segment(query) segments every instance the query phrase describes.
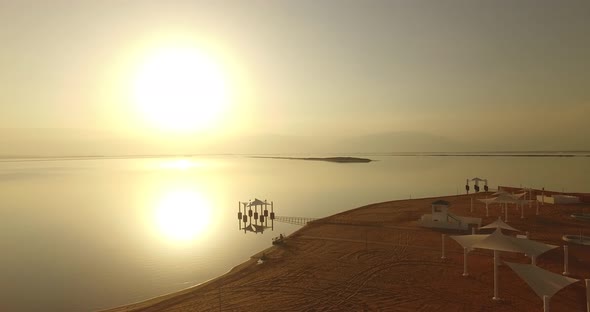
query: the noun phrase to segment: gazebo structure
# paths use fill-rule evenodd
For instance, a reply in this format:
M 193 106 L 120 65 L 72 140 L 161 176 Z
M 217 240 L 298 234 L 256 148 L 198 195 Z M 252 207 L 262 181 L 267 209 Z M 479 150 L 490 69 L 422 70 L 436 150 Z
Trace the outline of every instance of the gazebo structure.
M 469 184 L 470 182 L 468 181 L 474 181 L 474 189 L 475 193 L 478 193 L 480 191 L 479 182 L 483 181 L 485 183 L 484 187 L 484 191 L 487 192 L 488 190 L 488 180 L 477 177 L 470 179 L 466 179 L 466 186 L 465 184 L 466 193 L 469 194 L 470 187 Z
M 265 229 L 269 228 L 274 231 L 274 221 L 275 217 L 274 210 L 274 203 L 271 201 L 270 203 L 266 200 L 263 201 L 259 199 L 255 198 L 255 200 L 247 202 L 239 202 L 238 220 L 240 230 L 244 229 L 244 234 L 248 231 L 256 233 L 263 233 Z M 271 223 L 270 227 L 268 225 L 268 219 L 270 219 Z M 270 204 L 270 213 L 269 214 L 268 207 Z M 260 206 L 260 214 L 258 211 Z M 242 210 L 242 205 L 243 207 L 243 213 Z M 242 226 L 242 221 L 243 223 L 243 229 Z
M 487 184 L 487 180 L 476 177 L 470 180 L 473 181 L 474 181 L 474 189 L 476 193 L 478 193 L 480 189 L 479 186 L 479 182 L 484 181 L 486 181 L 486 186 Z

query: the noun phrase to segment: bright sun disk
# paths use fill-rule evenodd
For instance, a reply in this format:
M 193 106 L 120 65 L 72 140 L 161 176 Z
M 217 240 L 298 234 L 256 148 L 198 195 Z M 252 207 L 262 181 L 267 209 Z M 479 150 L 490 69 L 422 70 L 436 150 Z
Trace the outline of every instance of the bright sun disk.
M 222 70 L 211 58 L 196 49 L 188 47 L 184 48 L 164 48 L 158 50 L 146 58 L 137 72 L 133 87 L 133 98 L 147 124 L 162 131 L 170 131 L 187 132 L 206 129 L 214 126 L 227 104 L 227 89 Z

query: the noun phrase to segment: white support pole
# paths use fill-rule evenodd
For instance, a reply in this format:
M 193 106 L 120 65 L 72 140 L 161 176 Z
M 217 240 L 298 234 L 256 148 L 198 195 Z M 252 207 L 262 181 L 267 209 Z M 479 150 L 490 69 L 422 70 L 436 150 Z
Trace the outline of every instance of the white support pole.
M 585 279 L 586 293 L 587 308 L 587 312 L 590 312 L 590 279 Z
M 446 259 L 445 252 L 445 236 L 447 235 L 443 234 L 441 235 L 442 241 L 442 254 L 441 259 Z
M 505 214 L 505 218 L 504 222 L 508 222 L 508 206 L 507 203 L 504 210 Z
M 498 295 L 498 271 L 497 273 L 498 267 L 497 269 L 498 265 L 499 258 L 497 249 L 493 251 L 494 257 L 494 293 L 493 300 L 500 300 L 499 296 Z
M 466 277 L 466 276 L 470 275 L 468 273 L 467 265 L 467 262 L 468 248 L 464 248 L 464 270 L 462 276 Z
M 564 270 L 563 275 L 569 275 L 568 256 L 568 245 L 564 245 L 563 247 L 564 251 Z
M 550 311 L 549 307 L 550 297 L 546 295 L 544 295 L 543 298 L 543 308 L 544 312 L 548 312 Z

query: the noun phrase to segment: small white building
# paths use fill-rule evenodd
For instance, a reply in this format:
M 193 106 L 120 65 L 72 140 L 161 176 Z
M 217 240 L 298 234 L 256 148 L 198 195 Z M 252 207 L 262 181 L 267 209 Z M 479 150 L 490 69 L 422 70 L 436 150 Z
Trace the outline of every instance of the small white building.
M 559 195 L 555 194 L 551 196 L 537 195 L 537 201 L 546 203 L 551 204 L 573 204 L 580 203 L 580 201 L 579 197 L 570 195 Z
M 417 221 L 419 225 L 425 227 L 464 230 L 469 230 L 472 228 L 477 228 L 481 227 L 481 218 L 466 217 L 453 215 L 448 211 L 450 204 L 449 202 L 442 200 L 438 200 L 432 203 L 432 214 L 428 214 L 422 215 L 421 219 Z

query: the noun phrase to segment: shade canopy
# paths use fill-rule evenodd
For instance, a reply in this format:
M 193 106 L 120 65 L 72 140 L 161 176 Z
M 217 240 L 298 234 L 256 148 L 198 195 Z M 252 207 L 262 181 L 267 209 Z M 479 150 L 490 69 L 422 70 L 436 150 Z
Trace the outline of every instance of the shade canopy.
M 493 197 L 495 198 L 476 199 L 479 201 L 487 205 L 485 206 L 488 207 L 486 206 L 495 202 L 493 201 L 497 198 Z
M 518 202 L 520 197 L 517 195 L 506 193 L 498 195 L 495 199 L 494 202 L 499 203 L 516 203 Z
M 499 189 L 494 193 L 491 195 L 495 195 L 510 194 L 504 190 L 500 188 L 501 189 Z
M 448 236 L 451 238 L 456 241 L 464 248 L 470 248 L 475 244 L 484 239 L 488 237 L 490 235 L 484 234 L 475 234 L 471 235 L 456 235 Z
M 535 257 L 550 250 L 559 247 L 527 239 L 523 239 L 509 236 L 503 234 L 499 228 L 487 237 L 475 243 L 470 247 L 477 248 L 511 252 L 524 253 L 529 255 Z
M 499 218 L 498 219 L 491 223 L 487 225 L 480 228 L 481 229 L 504 229 L 512 231 L 516 231 L 520 232 L 520 230 L 514 228 L 509 225 L 503 221 Z
M 548 271 L 531 264 L 526 264 L 503 262 L 506 264 L 529 285 L 538 296 L 542 298 L 545 296 L 551 297 L 556 293 L 567 286 L 578 281 L 578 280 Z

